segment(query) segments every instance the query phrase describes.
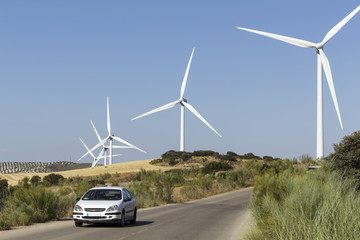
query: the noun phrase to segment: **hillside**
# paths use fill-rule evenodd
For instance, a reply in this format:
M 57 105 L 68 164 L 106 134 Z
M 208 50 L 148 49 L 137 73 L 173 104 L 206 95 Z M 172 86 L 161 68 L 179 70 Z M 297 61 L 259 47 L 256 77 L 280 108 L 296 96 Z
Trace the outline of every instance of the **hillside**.
M 182 168 L 178 166 L 169 167 L 163 166 L 156 166 L 149 163 L 153 160 L 151 159 L 149 160 L 144 160 L 129 162 L 115 164 L 107 166 L 101 166 L 93 168 L 87 168 L 77 169 L 65 171 L 57 171 L 56 173 L 61 175 L 66 178 L 70 177 L 83 176 L 94 176 L 106 173 L 114 174 L 112 173 L 121 173 L 138 172 L 142 169 L 149 170 L 169 170 L 171 169 Z M 50 173 L 48 172 L 46 173 L 22 173 L 4 174 L 0 174 L 0 178 L 8 180 L 8 183 L 11 185 L 17 184 L 18 181 L 26 177 L 30 178 L 36 174 L 42 178 Z
M 87 168 L 91 166 L 91 164 L 89 163 L 78 163 L 66 161 L 59 161 L 55 162 L 0 162 L 0 174 L 24 173 L 45 173 L 61 171 L 65 171 L 75 169 Z

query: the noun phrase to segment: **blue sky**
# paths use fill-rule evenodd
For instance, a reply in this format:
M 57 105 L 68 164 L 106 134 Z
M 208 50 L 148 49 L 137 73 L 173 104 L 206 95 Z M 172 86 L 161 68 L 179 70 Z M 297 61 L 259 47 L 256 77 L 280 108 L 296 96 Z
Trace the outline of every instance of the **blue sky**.
M 130 119 L 147 111 L 178 99 L 182 81 L 192 48 L 196 48 L 189 75 L 185 97 L 224 138 L 217 136 L 188 111 L 186 111 L 186 151 L 210 149 L 222 153 L 232 151 L 242 154 L 250 152 L 261 156 L 266 155 L 285 158 L 299 157 L 302 153 L 315 156 L 316 132 L 316 55 L 314 49 L 305 49 L 235 29 L 239 26 L 295 37 L 314 42 L 320 42 L 329 30 L 359 5 L 359 1 L 309 1 L 264 1 L 83 1 L 2 1 L 0 11 L 0 113 L 0 161 L 48 161 L 77 160 L 85 151 L 78 137 L 91 146 L 98 142 L 90 124 L 90 118 L 94 122 L 101 136 L 106 136 L 106 96 L 110 97 L 111 122 L 114 134 L 145 150 L 147 154 L 131 150 L 115 151 L 124 155 L 113 162 L 120 162 L 154 158 L 171 149 L 179 150 L 180 107 L 175 108 L 132 121 Z M 359 129 L 360 117 L 359 107 L 360 70 L 359 66 L 360 44 L 360 14 L 358 13 L 324 48 L 330 63 L 344 127 L 341 131 L 326 81 L 324 84 L 324 114 L 325 154 L 332 152 L 334 143 L 338 143 L 343 137 Z M 83 162 L 93 162 L 89 156 Z

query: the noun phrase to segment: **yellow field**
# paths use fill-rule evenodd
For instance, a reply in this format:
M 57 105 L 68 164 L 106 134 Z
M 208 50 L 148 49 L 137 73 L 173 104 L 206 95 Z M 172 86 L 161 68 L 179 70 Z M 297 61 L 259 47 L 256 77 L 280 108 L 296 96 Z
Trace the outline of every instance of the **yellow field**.
M 144 160 L 129 162 L 114 164 L 107 166 L 103 166 L 92 168 L 88 168 L 65 171 L 57 172 L 54 173 L 59 174 L 66 178 L 80 176 L 95 176 L 101 174 L 108 173 L 112 174 L 117 172 L 118 173 L 138 172 L 142 169 L 149 170 L 163 170 L 161 171 L 167 170 L 179 168 L 180 167 L 169 167 L 150 165 L 151 158 L 150 160 Z M 32 176 L 37 175 L 42 178 L 51 173 L 16 173 L 14 174 L 0 174 L 0 179 L 7 179 L 9 184 L 13 185 L 17 184 L 19 180 L 23 179 L 25 177 L 31 178 Z

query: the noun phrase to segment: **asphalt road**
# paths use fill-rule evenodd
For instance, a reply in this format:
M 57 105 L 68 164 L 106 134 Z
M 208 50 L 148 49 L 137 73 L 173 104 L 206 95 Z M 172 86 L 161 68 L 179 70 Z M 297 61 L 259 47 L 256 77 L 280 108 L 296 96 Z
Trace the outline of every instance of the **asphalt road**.
M 164 206 L 139 210 L 137 223 L 134 226 L 129 224 L 124 227 L 101 225 L 85 225 L 80 228 L 74 226 L 73 220 L 64 220 L 29 226 L 7 231 L 0 231 L 0 240 L 18 239 L 25 240 L 69 240 L 73 239 L 100 240 L 104 239 L 109 240 L 113 239 L 120 240 L 134 239 L 139 240 L 145 239 L 148 240 L 173 240 L 177 239 L 186 240 L 213 240 L 238 239 L 239 236 L 246 227 L 249 216 L 248 207 L 252 192 L 252 188 L 248 188 L 241 190 L 215 196 L 205 199 L 179 204 L 172 204 Z

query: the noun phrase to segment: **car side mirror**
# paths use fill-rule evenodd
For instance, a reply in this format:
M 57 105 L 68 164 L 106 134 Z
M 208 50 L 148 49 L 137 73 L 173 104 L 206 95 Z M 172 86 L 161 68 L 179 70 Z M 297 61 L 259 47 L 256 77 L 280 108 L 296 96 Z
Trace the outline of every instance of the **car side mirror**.
M 82 198 L 76 198 L 76 201 L 78 201 Z
M 131 198 L 128 197 L 123 200 L 125 201 L 131 201 Z

